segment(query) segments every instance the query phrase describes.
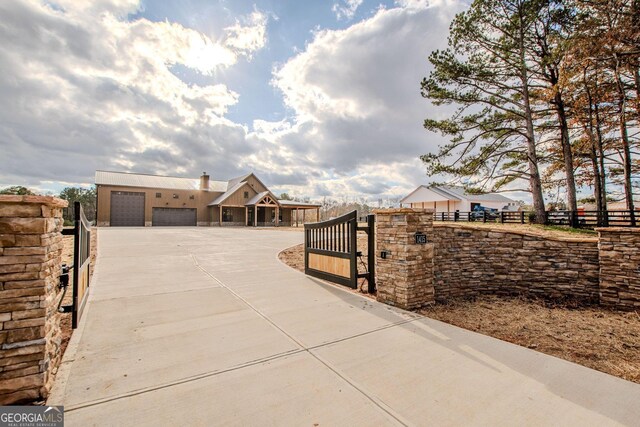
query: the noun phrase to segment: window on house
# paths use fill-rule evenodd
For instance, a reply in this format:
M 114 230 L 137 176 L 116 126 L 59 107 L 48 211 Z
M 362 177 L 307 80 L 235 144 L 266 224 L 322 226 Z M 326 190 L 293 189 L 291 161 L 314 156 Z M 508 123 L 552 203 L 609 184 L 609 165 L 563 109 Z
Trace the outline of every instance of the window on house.
M 158 192 L 157 192 L 155 196 L 156 198 L 160 198 L 162 197 L 162 193 Z
M 223 208 L 222 213 L 222 221 L 225 222 L 233 222 L 233 210 L 229 208 Z
M 250 192 L 246 191 L 244 193 L 244 199 L 248 199 L 249 195 L 249 193 Z
M 192 200 L 196 199 L 195 198 L 195 196 L 194 195 L 190 195 L 189 199 Z

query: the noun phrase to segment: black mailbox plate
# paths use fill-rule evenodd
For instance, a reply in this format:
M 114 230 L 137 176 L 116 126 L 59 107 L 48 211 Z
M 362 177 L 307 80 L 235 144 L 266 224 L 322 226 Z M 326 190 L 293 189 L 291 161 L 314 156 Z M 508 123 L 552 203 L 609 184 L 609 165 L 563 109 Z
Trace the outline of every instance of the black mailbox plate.
M 426 234 L 422 233 L 415 233 L 415 243 L 418 244 L 426 244 L 427 242 L 427 238 Z

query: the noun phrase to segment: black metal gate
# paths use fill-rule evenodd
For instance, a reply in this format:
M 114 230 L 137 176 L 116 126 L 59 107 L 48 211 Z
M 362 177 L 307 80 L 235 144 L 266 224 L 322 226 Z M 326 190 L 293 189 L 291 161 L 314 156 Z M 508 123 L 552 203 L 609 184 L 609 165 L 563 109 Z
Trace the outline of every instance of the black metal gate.
M 345 215 L 327 221 L 309 224 L 305 224 L 305 242 L 304 246 L 305 274 L 350 287 L 354 289 L 358 288 L 358 279 L 363 278 L 367 279 L 369 293 L 375 292 L 375 242 L 374 231 L 375 215 L 367 216 L 366 225 L 359 227 L 357 220 L 357 212 L 353 211 Z M 358 273 L 357 263 L 362 254 L 358 249 L 357 236 L 358 231 L 364 231 L 368 235 L 367 271 L 363 273 Z
M 80 319 L 89 294 L 90 268 L 91 240 L 91 225 L 87 219 L 80 203 L 75 201 L 74 206 L 74 229 L 63 229 L 62 235 L 74 235 L 74 251 L 73 264 L 71 267 L 73 271 L 73 278 L 72 287 L 73 295 L 72 304 L 62 307 L 61 311 L 66 313 L 70 312 L 72 315 L 72 328 L 77 328 Z M 66 281 L 63 279 L 64 271 L 61 277 L 61 286 L 68 285 L 68 275 Z

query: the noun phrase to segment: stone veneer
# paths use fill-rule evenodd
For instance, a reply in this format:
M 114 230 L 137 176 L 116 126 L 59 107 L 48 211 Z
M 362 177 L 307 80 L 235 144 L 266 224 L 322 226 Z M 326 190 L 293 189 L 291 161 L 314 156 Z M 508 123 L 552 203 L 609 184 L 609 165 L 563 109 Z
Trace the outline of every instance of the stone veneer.
M 444 301 L 453 298 L 474 296 L 480 294 L 537 296 L 558 299 L 567 298 L 589 303 L 597 303 L 599 296 L 598 238 L 583 237 L 577 238 L 535 235 L 531 233 L 503 230 L 465 224 L 445 224 L 437 223 L 433 231 L 435 249 L 434 256 L 435 296 L 437 301 Z
M 586 236 L 574 237 L 563 237 L 495 227 L 491 228 L 470 224 L 433 223 L 432 209 L 400 209 L 376 210 L 376 276 L 378 301 L 410 310 L 437 301 L 441 302 L 462 297 L 471 297 L 481 294 L 534 296 L 553 299 L 571 299 L 590 304 L 600 304 L 607 307 L 625 310 L 640 310 L 640 229 L 622 228 L 598 228 L 599 238 Z M 427 235 L 428 245 L 415 244 L 415 232 L 423 232 Z M 387 252 L 386 260 L 381 257 L 381 251 Z
M 377 300 L 392 305 L 405 309 L 413 309 L 434 302 L 433 271 L 433 252 L 434 248 L 432 243 L 421 245 L 415 244 L 415 232 L 422 232 L 431 237 L 433 228 L 433 210 L 401 208 L 399 209 L 375 210 L 376 218 L 375 228 L 376 232 L 376 256 L 375 260 L 377 292 Z M 384 260 L 381 256 L 381 251 L 386 251 L 387 255 Z
M 600 272 L 600 305 L 626 310 L 640 310 L 640 229 L 613 228 L 598 228 L 599 238 Z
M 61 207 L 67 207 L 67 202 L 53 197 L 0 195 L 0 405 L 31 401 L 46 398 L 52 383 L 52 371 L 57 368 L 61 358 L 60 349 L 61 340 L 60 315 L 57 311 L 59 292 L 58 286 L 63 245 L 61 232 L 63 224 Z

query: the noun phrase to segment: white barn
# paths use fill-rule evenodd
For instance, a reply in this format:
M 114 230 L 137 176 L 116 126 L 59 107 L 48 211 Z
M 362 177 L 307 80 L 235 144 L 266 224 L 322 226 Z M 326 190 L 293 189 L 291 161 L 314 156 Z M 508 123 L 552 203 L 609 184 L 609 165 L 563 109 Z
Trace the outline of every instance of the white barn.
M 467 212 L 472 211 L 478 205 L 499 210 L 510 210 L 514 211 L 518 210 L 518 203 L 511 199 L 503 195 L 495 193 L 477 194 L 469 194 L 465 192 L 463 188 L 451 186 L 434 186 L 430 187 L 422 185 L 405 197 L 400 202 L 402 207 L 423 208 L 433 208 L 437 212 L 456 212 L 454 211 Z

